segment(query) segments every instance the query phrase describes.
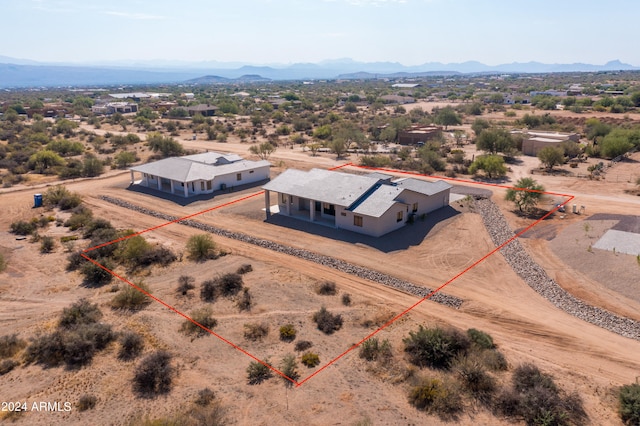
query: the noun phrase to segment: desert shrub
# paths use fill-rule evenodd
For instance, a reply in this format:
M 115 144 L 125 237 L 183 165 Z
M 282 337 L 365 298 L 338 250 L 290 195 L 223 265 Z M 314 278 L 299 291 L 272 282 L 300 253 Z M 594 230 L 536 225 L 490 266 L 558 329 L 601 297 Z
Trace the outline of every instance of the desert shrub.
M 243 288 L 243 290 L 236 302 L 237 307 L 242 311 L 247 311 L 251 309 L 252 303 L 252 298 L 248 288 Z
M 347 293 L 346 293 L 342 295 L 342 304 L 345 306 L 350 306 L 352 302 L 351 297 L 351 295 Z
M 313 345 L 313 343 L 309 341 L 302 340 L 297 342 L 296 343 L 294 349 L 294 350 L 299 352 L 304 351 L 312 347 Z
M 296 331 L 295 327 L 291 324 L 288 324 L 281 326 L 279 330 L 280 338 L 283 341 L 290 342 L 294 340 L 296 336 Z
M 210 234 L 198 234 L 190 237 L 187 243 L 186 250 L 190 259 L 201 262 L 216 257 L 216 245 Z
M 459 393 L 456 388 L 449 384 L 445 383 L 438 379 L 424 379 L 418 385 L 413 387 L 409 393 L 409 402 L 418 409 L 432 414 L 436 414 L 442 418 L 449 419 L 455 418 L 455 415 L 462 410 L 461 398 Z
M 2 376 L 8 373 L 14 369 L 14 368 L 20 364 L 16 361 L 11 359 L 7 359 L 0 362 L 0 376 Z
M 243 264 L 236 270 L 236 274 L 242 275 L 247 273 L 253 271 L 252 265 L 250 264 Z
M 174 372 L 171 362 L 171 356 L 168 352 L 162 351 L 157 351 L 144 358 L 137 367 L 133 379 L 133 389 L 138 395 L 146 397 L 152 397 L 156 395 L 169 393 L 171 387 L 172 379 Z
M 489 403 L 497 388 L 495 380 L 487 373 L 486 368 L 478 358 L 462 356 L 455 359 L 454 368 L 464 389 L 468 391 L 473 397 L 485 403 Z
M 181 331 L 188 335 L 193 335 L 196 337 L 200 337 L 209 333 L 204 329 L 193 322 L 194 321 L 206 328 L 210 330 L 214 328 L 217 324 L 217 320 L 212 317 L 212 312 L 210 308 L 206 307 L 195 310 L 189 314 L 193 320 L 185 320 L 181 327 Z
M 24 236 L 32 234 L 37 228 L 36 224 L 32 222 L 21 221 L 17 221 L 10 224 L 10 232 L 17 235 L 22 235 Z
M 123 241 L 119 248 L 118 258 L 131 265 L 138 265 L 139 261 L 139 258 L 152 248 L 150 244 L 140 235 L 135 235 Z
M 417 331 L 409 333 L 409 337 L 403 339 L 405 346 L 405 350 L 409 355 L 410 362 L 420 367 L 429 366 L 427 367 L 447 369 L 455 356 L 466 351 L 469 347 L 470 343 L 467 337 L 459 331 L 455 329 L 444 329 L 439 327 L 431 328 L 426 328 L 421 325 Z
M 77 405 L 78 410 L 82 412 L 94 408 L 97 402 L 97 398 L 93 395 L 85 394 L 80 397 L 78 402 Z
M 485 349 L 494 349 L 495 345 L 491 336 L 485 332 L 477 330 L 472 328 L 467 330 L 467 334 L 471 342 L 480 348 Z
M 66 271 L 74 271 L 80 269 L 87 261 L 82 255 L 82 250 L 81 250 L 70 253 L 67 257 L 68 263 L 66 267 Z
M 272 370 L 266 365 L 260 362 L 252 361 L 247 368 L 247 376 L 248 384 L 253 385 L 259 384 L 267 380 L 273 376 Z
M 206 302 L 215 302 L 218 296 L 217 285 L 216 280 L 207 280 L 202 283 L 200 295 L 201 299 Z
M 294 383 L 292 381 L 296 381 L 300 376 L 297 370 L 297 363 L 294 355 L 288 353 L 282 360 L 280 366 L 280 371 L 287 377 L 283 377 L 284 382 L 286 387 L 292 387 Z
M 317 286 L 316 291 L 317 294 L 322 295 L 335 295 L 337 292 L 336 288 L 336 284 L 334 282 L 326 281 Z
M 43 253 L 51 253 L 55 247 L 55 240 L 53 237 L 49 236 L 45 236 L 41 238 L 40 252 Z
M 95 232 L 99 230 L 106 229 L 114 229 L 112 225 L 108 220 L 100 218 L 94 219 L 86 225 L 85 224 L 83 238 L 92 238 Z
M 313 315 L 313 321 L 316 322 L 318 329 L 326 334 L 331 334 L 338 330 L 342 327 L 343 321 L 341 315 L 337 314 L 331 314 L 325 307 L 321 307 L 321 309 Z
M 198 426 L 205 425 L 224 426 L 231 423 L 227 415 L 228 411 L 219 401 L 214 401 L 214 402 L 205 407 L 196 405 L 189 409 L 184 416 L 179 416 L 176 420 L 176 426 Z
M 177 260 L 177 256 L 169 249 L 163 246 L 153 246 L 148 250 L 142 253 L 136 260 L 135 266 L 149 266 L 155 264 L 163 266 L 167 266 Z
M 16 334 L 7 335 L 0 337 L 0 358 L 8 358 L 13 356 L 22 349 L 26 346 L 26 342 L 22 339 L 18 338 Z
M 198 393 L 197 397 L 194 402 L 196 405 L 204 407 L 205 406 L 209 405 L 215 398 L 215 392 L 209 388 L 207 387 L 198 391 Z
M 118 359 L 126 361 L 131 360 L 137 357 L 142 351 L 144 347 L 144 342 L 142 337 L 138 334 L 134 332 L 128 331 L 121 334 L 119 341 L 120 341 L 120 348 L 118 354 Z
M 83 228 L 92 222 L 93 218 L 93 214 L 91 210 L 83 207 L 78 208 L 80 209 L 76 209 L 69 219 L 64 223 L 64 226 L 69 227 L 70 230 L 74 231 Z
M 311 352 L 307 352 L 302 355 L 301 359 L 301 363 L 307 367 L 312 368 L 320 364 L 320 360 L 318 354 Z
M 221 295 L 226 297 L 235 295 L 241 291 L 243 287 L 243 281 L 241 275 L 234 273 L 227 273 L 217 279 L 220 293 Z
M 640 425 L 640 384 L 633 384 L 625 385 L 620 388 L 619 395 L 619 408 L 620 416 L 625 425 Z
M 0 273 L 2 272 L 6 269 L 7 265 L 7 263 L 5 259 L 3 254 L 1 252 L 0 255 Z
M 268 335 L 269 329 L 268 325 L 263 323 L 261 324 L 253 323 L 244 324 L 244 338 L 248 340 L 253 341 L 261 340 Z
M 75 197 L 79 198 L 78 194 L 73 194 L 65 187 L 61 185 L 57 185 L 48 189 L 43 195 L 43 205 L 50 208 L 56 207 L 60 207 L 61 203 L 68 207 L 69 200 L 75 199 Z M 78 205 L 69 208 L 73 208 Z
M 93 324 L 99 321 L 103 315 L 97 304 L 91 304 L 88 300 L 83 298 L 73 304 L 69 307 L 63 309 L 58 324 L 59 328 L 71 329 L 81 325 Z
M 542 372 L 536 367 L 530 364 L 525 364 L 516 368 L 512 377 L 512 387 L 501 392 L 496 399 L 495 407 L 497 412 L 505 416 L 523 420 L 528 425 L 561 425 L 583 424 L 587 417 L 583 407 L 581 398 L 576 394 L 567 395 L 557 387 L 551 376 Z
M 129 285 L 127 285 L 119 291 L 114 297 L 111 302 L 111 307 L 114 309 L 119 309 L 135 311 L 143 309 L 151 303 L 151 299 L 144 293 L 138 289 Z M 151 293 L 149 288 L 144 282 L 139 282 L 135 284 L 141 289 L 148 293 Z
M 41 335 L 31 338 L 31 341 L 25 351 L 25 360 L 28 364 L 32 362 L 43 365 L 47 367 L 54 367 L 63 364 L 65 352 L 65 345 L 63 332 L 58 330 L 48 335 Z
M 362 358 L 368 361 L 373 361 L 377 360 L 388 359 L 392 357 L 392 351 L 391 346 L 388 340 L 384 340 L 380 343 L 378 338 L 373 337 L 361 343 L 359 354 L 360 358 Z
M 180 295 L 184 296 L 188 295 L 188 291 L 195 289 L 195 278 L 191 276 L 183 275 L 178 278 L 178 286 L 175 291 Z
M 480 355 L 482 359 L 483 364 L 489 369 L 493 371 L 506 371 L 508 368 L 508 364 L 504 356 L 501 352 L 496 349 L 482 351 Z

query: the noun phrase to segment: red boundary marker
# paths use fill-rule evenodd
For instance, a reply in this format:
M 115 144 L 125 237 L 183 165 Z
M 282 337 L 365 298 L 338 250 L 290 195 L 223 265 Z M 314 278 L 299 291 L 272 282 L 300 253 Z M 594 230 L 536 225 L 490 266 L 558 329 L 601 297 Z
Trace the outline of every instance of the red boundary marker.
M 428 299 L 487 259 L 544 220 L 552 214 L 575 198 L 574 195 L 512 187 L 507 185 L 490 183 L 485 183 L 461 179 L 426 175 L 418 173 L 382 168 L 360 166 L 349 163 L 328 169 L 335 170 L 350 166 L 362 169 L 393 173 L 397 174 L 423 177 L 434 179 L 454 181 L 474 185 L 495 187 L 540 193 L 568 198 L 543 216 L 485 255 L 468 267 L 454 276 L 427 295 L 423 297 L 374 331 L 369 334 L 311 374 L 300 381 L 292 379 L 265 361 L 258 358 L 234 343 L 199 323 L 181 311 L 155 296 L 91 258 L 85 254 L 91 251 L 176 223 L 192 218 L 199 215 L 245 201 L 265 193 L 262 191 L 192 214 L 171 221 L 86 249 L 81 252 L 82 257 L 109 273 L 116 278 L 129 285 L 174 313 L 182 317 L 218 339 L 252 359 L 262 364 L 297 387 L 302 385 L 344 357 L 358 347 L 364 342 L 392 324 Z

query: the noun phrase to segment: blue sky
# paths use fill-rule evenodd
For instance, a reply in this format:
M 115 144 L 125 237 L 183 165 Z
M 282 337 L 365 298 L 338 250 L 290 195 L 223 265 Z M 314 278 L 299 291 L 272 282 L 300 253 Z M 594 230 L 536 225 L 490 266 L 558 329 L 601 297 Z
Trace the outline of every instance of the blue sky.
M 551 63 L 582 62 L 600 64 L 615 59 L 640 67 L 640 51 L 637 47 L 637 20 L 640 15 L 640 2 L 632 0 L 535 0 L 291 0 L 106 0 L 0 0 L 0 55 L 44 61 L 69 62 L 102 62 L 120 60 L 234 61 L 255 64 L 310 62 L 347 57 L 360 61 L 388 61 L 414 65 L 430 62 L 459 62 L 475 60 L 491 65 L 502 63 L 536 61 Z

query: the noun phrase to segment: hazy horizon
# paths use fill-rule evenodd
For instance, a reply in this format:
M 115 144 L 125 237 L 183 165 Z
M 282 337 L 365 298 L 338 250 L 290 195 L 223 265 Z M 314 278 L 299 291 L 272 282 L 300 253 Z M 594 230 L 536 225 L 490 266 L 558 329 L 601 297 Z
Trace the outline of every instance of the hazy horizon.
M 194 0 L 180 7 L 171 1 L 133 1 L 113 0 L 107 4 L 93 1 L 82 2 L 70 0 L 27 0 L 22 2 L 5 2 L 1 20 L 6 41 L 0 55 L 41 62 L 90 63 L 165 61 L 172 62 L 231 62 L 254 65 L 313 63 L 345 58 L 360 62 L 397 62 L 406 66 L 416 66 L 429 62 L 456 63 L 475 61 L 491 66 L 513 62 L 570 63 L 586 63 L 600 65 L 616 59 L 634 66 L 640 65 L 640 54 L 634 47 L 634 20 L 640 10 L 640 3 L 611 0 L 604 8 L 602 2 L 568 0 L 560 2 L 548 0 L 529 3 L 502 0 L 492 1 L 490 6 L 473 0 L 241 0 L 223 3 Z

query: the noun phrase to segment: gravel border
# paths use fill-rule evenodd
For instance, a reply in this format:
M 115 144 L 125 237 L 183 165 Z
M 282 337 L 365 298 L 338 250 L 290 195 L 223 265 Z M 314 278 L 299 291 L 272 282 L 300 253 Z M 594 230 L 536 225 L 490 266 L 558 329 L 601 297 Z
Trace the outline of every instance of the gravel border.
M 571 295 L 550 278 L 544 269 L 533 260 L 523 247 L 517 238 L 502 248 L 500 251 L 509 265 L 530 287 L 557 307 L 578 318 L 628 338 L 640 340 L 640 322 L 617 315 L 607 310 L 589 305 Z M 509 226 L 504 216 L 497 206 L 490 199 L 476 199 L 474 203 L 476 212 L 480 214 L 493 242 L 497 247 L 514 237 L 514 233 Z
M 423 298 L 429 295 L 432 291 L 431 289 L 413 284 L 395 277 L 341 260 L 302 249 L 291 247 L 268 240 L 241 233 L 229 231 L 189 219 L 178 221 L 179 217 L 173 216 L 135 205 L 115 197 L 101 196 L 99 198 L 112 204 L 164 220 L 177 223 L 195 228 L 218 235 L 303 259 L 346 273 L 418 296 Z M 458 310 L 464 301 L 457 297 L 437 292 L 427 299 Z

